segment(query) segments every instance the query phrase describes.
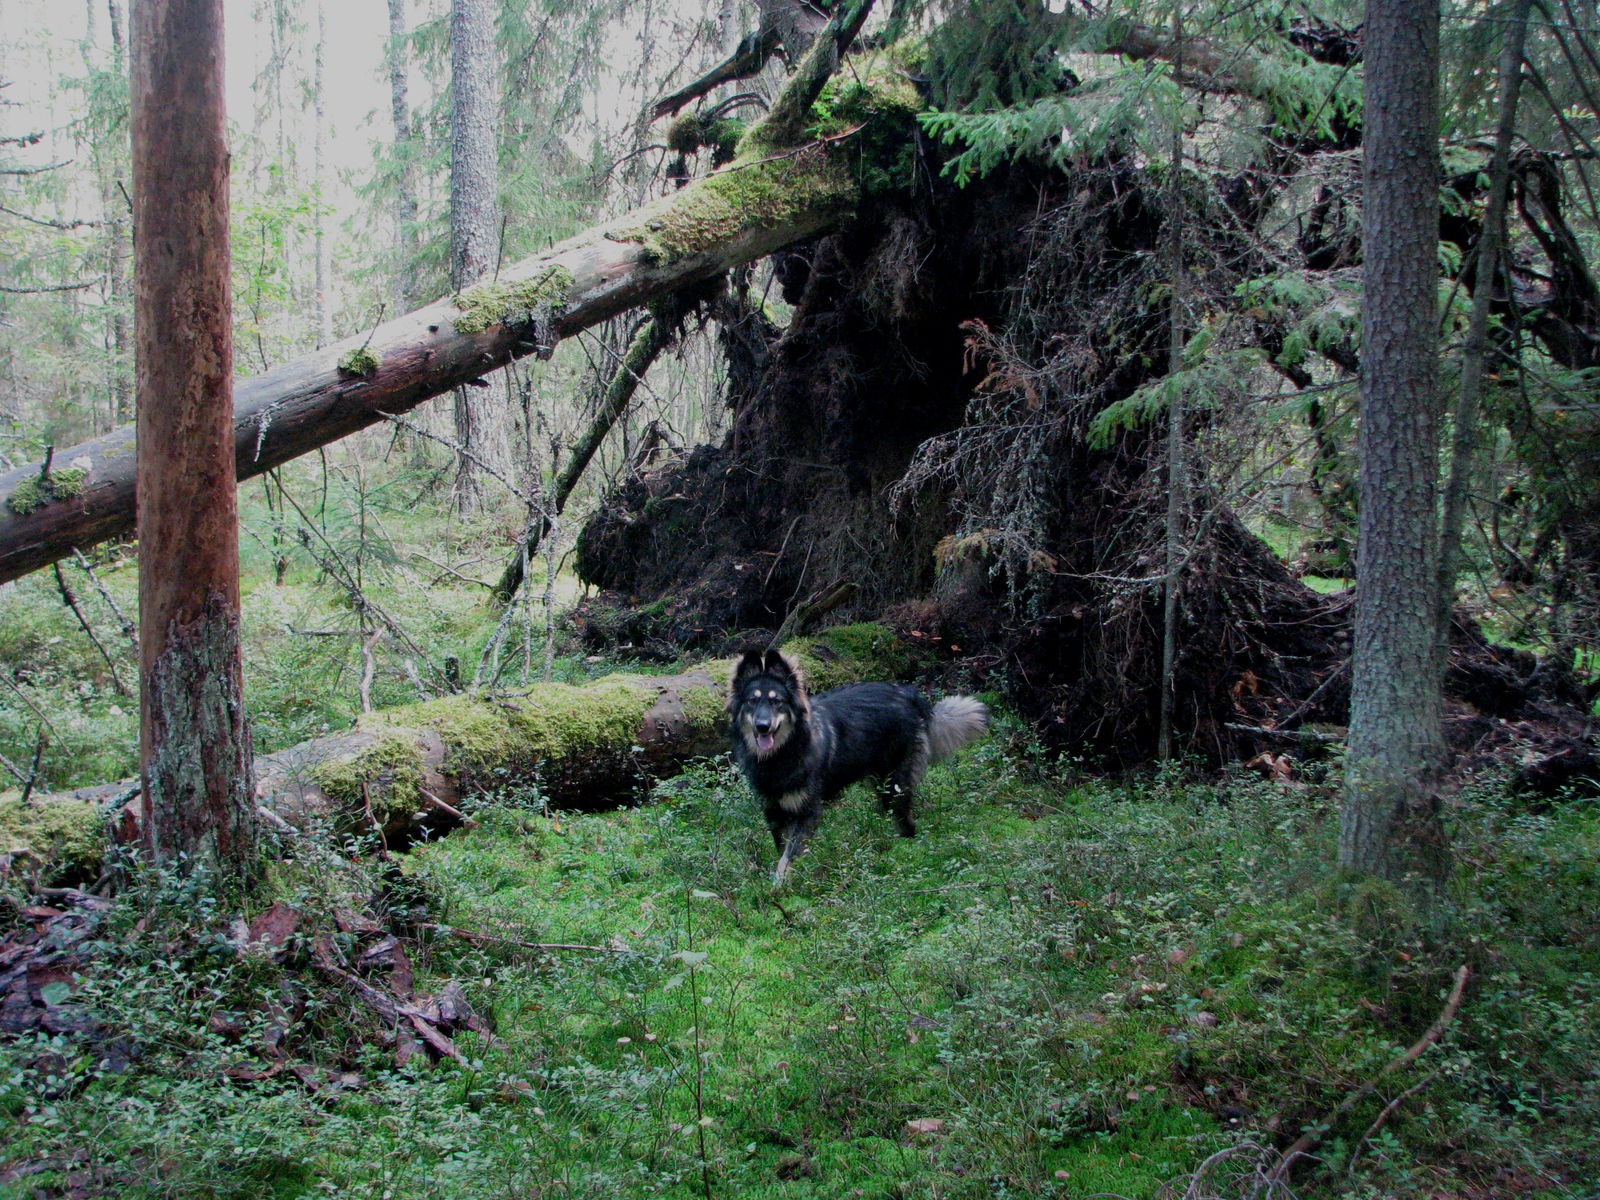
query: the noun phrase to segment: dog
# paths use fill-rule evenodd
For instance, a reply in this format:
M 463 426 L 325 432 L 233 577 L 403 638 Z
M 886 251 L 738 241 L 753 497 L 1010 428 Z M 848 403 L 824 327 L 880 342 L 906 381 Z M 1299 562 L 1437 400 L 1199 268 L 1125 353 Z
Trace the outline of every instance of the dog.
M 912 817 L 913 797 L 930 764 L 951 756 L 988 730 L 989 709 L 974 697 L 950 696 L 933 705 L 914 688 L 906 684 L 873 682 L 850 684 L 810 697 L 797 662 L 775 649 L 750 648 L 742 655 L 733 673 L 728 706 L 734 755 L 748 782 L 764 803 L 764 814 L 779 855 L 772 883 L 781 885 L 818 824 L 823 808 L 854 782 L 875 778 L 881 807 L 892 815 L 898 834 L 910 838 L 917 832 Z

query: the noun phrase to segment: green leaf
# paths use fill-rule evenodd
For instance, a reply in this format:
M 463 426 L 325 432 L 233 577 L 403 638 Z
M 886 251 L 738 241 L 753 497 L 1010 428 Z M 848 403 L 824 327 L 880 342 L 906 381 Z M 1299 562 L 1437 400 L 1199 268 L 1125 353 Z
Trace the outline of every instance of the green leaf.
M 71 998 L 72 990 L 70 983 L 58 981 L 43 986 L 40 990 L 40 996 L 46 1006 L 54 1007 L 65 1003 Z

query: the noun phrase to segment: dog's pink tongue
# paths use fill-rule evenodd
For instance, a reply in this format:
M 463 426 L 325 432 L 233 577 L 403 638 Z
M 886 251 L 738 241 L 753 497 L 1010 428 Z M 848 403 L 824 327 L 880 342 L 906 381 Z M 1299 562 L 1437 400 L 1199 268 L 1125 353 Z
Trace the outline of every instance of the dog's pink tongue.
M 758 734 L 757 741 L 758 751 L 764 754 L 768 753 L 772 750 L 774 743 L 774 737 L 769 734 Z

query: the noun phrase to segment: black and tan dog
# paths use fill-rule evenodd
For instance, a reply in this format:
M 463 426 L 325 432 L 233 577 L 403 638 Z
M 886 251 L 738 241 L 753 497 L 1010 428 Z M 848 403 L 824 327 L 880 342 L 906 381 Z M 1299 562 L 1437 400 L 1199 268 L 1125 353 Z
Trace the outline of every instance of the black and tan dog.
M 988 710 L 982 702 L 966 696 L 948 697 L 932 706 L 913 686 L 894 683 L 855 683 L 810 698 L 796 662 L 778 651 L 751 648 L 745 651 L 734 672 L 729 703 L 735 756 L 754 791 L 763 799 L 765 816 L 780 855 L 773 882 L 780 885 L 818 823 L 823 808 L 851 784 L 868 777 L 877 780 L 880 802 L 893 816 L 900 835 L 915 836 L 912 809 L 914 792 L 931 764 L 951 755 L 987 731 Z

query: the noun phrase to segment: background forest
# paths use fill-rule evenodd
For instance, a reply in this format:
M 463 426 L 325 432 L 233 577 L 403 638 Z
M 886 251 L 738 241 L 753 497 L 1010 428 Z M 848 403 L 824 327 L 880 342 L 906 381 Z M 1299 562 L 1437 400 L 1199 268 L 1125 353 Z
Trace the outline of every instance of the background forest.
M 1600 14 L 1591 0 L 1441 4 L 1436 338 L 1427 561 L 1441 595 L 1442 717 L 1427 786 L 1434 890 L 1355 873 L 1339 839 L 1362 516 L 1389 493 L 1361 485 L 1365 132 L 1372 106 L 1362 4 L 1339 0 L 900 1 L 873 11 L 844 57 L 816 53 L 855 5 L 465 0 L 270 0 L 227 6 L 234 359 L 261 460 L 305 378 L 405 393 L 240 473 L 245 699 L 279 852 L 249 903 L 105 844 L 140 764 L 137 542 L 130 517 L 37 552 L 29 520 L 96 503 L 88 447 L 134 420 L 128 15 L 121 0 L 41 13 L 0 0 L 0 462 L 0 773 L 0 1195 L 1593 1196 L 1600 1171 L 1600 947 L 1595 699 L 1600 693 L 1600 199 Z M 823 685 L 890 676 L 983 695 L 999 714 L 993 738 L 930 776 L 919 838 L 900 843 L 862 797 L 847 795 L 781 893 L 756 802 L 717 749 L 728 653 L 777 636 Z M 637 293 L 592 319 L 562 247 L 640 246 Z M 451 386 L 418 382 L 393 332 L 412 315 L 479 348 Z M 661 736 L 604 706 L 643 676 L 677 704 Z

